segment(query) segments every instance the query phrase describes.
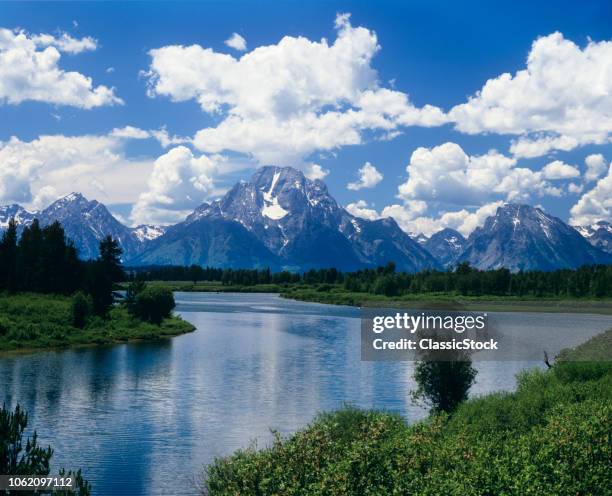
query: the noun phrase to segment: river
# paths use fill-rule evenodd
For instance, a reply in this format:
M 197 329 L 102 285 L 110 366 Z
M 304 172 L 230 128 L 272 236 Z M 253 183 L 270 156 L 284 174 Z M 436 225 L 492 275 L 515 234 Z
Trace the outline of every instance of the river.
M 359 309 L 286 300 L 271 294 L 232 294 L 176 293 L 177 312 L 197 327 L 194 333 L 155 342 L 5 356 L 0 359 L 0 399 L 12 407 L 18 402 L 30 413 L 29 424 L 37 430 L 40 442 L 54 446 L 53 471 L 60 466 L 82 468 L 96 495 L 136 495 L 196 494 L 195 481 L 205 464 L 256 441 L 260 447 L 270 440 L 270 428 L 288 434 L 307 425 L 318 412 L 337 408 L 347 403 L 362 407 L 397 411 L 412 421 L 422 418 L 427 411 L 411 403 L 409 392 L 413 387 L 411 362 L 361 362 Z M 494 316 L 500 324 L 529 333 L 536 326 L 563 329 L 581 329 L 581 341 L 612 326 L 611 316 L 581 314 L 498 314 Z M 519 370 L 543 365 L 538 361 L 475 362 L 479 372 L 471 395 L 515 388 L 515 375 Z

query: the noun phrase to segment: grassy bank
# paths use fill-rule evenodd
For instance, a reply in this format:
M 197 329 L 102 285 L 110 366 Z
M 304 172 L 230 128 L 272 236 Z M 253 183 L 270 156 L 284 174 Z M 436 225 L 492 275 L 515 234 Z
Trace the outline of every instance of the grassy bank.
M 45 349 L 81 345 L 93 345 L 110 344 L 138 340 L 149 340 L 178 335 L 195 330 L 192 325 L 176 316 L 165 320 L 159 326 L 141 321 L 130 316 L 124 307 L 113 308 L 108 319 L 93 317 L 82 330 L 71 325 L 71 299 L 67 297 L 36 294 L 19 294 L 17 295 L 0 295 L 0 352 L 23 350 Z
M 146 285 L 153 286 L 161 286 L 177 292 L 200 292 L 223 293 L 237 292 L 238 293 L 279 293 L 284 290 L 284 286 L 276 284 L 240 285 L 225 285 L 219 282 L 200 282 L 194 283 L 190 281 L 149 281 Z M 127 282 L 121 286 L 127 287 Z
M 428 495 L 478 495 L 505 494 L 542 495 L 610 494 L 612 450 L 612 362 L 571 362 L 569 358 L 584 357 L 612 339 L 612 330 L 573 351 L 564 353 L 564 361 L 558 361 L 549 371 L 535 370 L 519 374 L 516 392 L 490 394 L 464 402 L 451 417 L 440 415 L 409 426 L 399 415 L 377 411 L 362 411 L 350 408 L 320 415 L 305 429 L 288 438 L 278 437 L 271 447 L 259 450 L 251 448 L 217 460 L 207 471 L 206 489 L 211 496 L 228 495 L 394 495 L 405 494 Z
M 404 308 L 445 307 L 456 306 L 462 309 L 471 310 L 532 312 L 540 311 L 549 312 L 595 313 L 612 314 L 612 301 L 608 298 L 595 299 L 581 298 L 520 297 L 514 296 L 465 296 L 455 293 L 431 293 L 413 294 L 397 297 L 392 297 L 376 294 L 348 291 L 340 285 L 322 285 L 309 287 L 301 285 L 282 288 L 280 293 L 281 297 L 303 301 L 339 305 L 360 306 L 383 306 Z
M 464 296 L 457 293 L 426 293 L 396 297 L 360 292 L 347 291 L 341 284 L 316 284 L 312 285 L 298 284 L 225 285 L 219 282 L 159 281 L 149 281 L 147 285 L 165 287 L 174 291 L 224 293 L 279 293 L 281 297 L 300 301 L 352 306 L 387 306 L 405 308 L 443 307 L 447 308 L 454 306 L 466 310 L 508 311 L 525 312 L 560 312 L 612 314 L 612 300 L 608 298 L 595 299 L 583 298 L 518 297 L 514 296 Z

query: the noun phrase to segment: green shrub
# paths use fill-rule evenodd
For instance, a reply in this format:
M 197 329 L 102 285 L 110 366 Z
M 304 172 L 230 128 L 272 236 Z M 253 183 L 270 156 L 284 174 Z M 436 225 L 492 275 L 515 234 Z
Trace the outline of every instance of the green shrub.
M 72 325 L 81 329 L 86 325 L 88 319 L 91 314 L 93 305 L 90 297 L 83 292 L 79 291 L 73 295 L 72 300 L 71 307 Z
M 321 496 L 326 495 L 456 495 L 535 495 L 552 494 L 563 496 L 611 494 L 612 480 L 612 368 L 609 363 L 559 362 L 550 370 L 532 370 L 518 374 L 516 392 L 496 393 L 462 402 L 452 414 L 437 414 L 410 426 L 399 415 L 348 408 L 320 415 L 306 428 L 287 438 L 276 437 L 272 446 L 259 450 L 253 447 L 216 460 L 208 469 L 204 485 L 210 496 L 267 495 Z
M 168 289 L 161 287 L 151 286 L 144 289 L 137 294 L 135 298 L 135 303 L 133 307 L 133 314 L 142 320 L 151 322 L 159 325 L 163 319 L 171 316 L 172 309 L 175 307 L 175 303 L 173 293 Z

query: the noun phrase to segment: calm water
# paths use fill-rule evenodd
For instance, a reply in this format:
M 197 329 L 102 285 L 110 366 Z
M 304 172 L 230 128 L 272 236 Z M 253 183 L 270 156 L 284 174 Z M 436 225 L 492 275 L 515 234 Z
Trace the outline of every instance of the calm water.
M 359 309 L 287 301 L 272 295 L 176 293 L 179 313 L 198 328 L 194 333 L 159 342 L 43 353 L 0 358 L 0 399 L 12 406 L 19 401 L 30 414 L 30 422 L 38 431 L 40 440 L 56 448 L 52 466 L 81 467 L 98 495 L 195 494 L 194 479 L 205 464 L 257 439 L 260 446 L 269 440 L 271 428 L 287 434 L 306 425 L 318 411 L 336 408 L 347 402 L 366 408 L 382 408 L 397 411 L 413 421 L 426 413 L 410 403 L 411 362 L 369 363 L 360 361 Z M 549 314 L 495 314 L 499 327 L 526 332 L 538 327 L 583 330 L 578 341 L 612 326 L 610 316 Z M 477 362 L 479 373 L 471 394 L 514 388 L 514 374 L 521 369 L 542 365 L 537 361 L 525 362 Z

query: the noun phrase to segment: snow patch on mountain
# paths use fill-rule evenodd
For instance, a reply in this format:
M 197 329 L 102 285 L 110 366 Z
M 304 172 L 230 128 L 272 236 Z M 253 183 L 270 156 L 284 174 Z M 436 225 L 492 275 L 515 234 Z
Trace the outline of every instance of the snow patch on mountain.
M 263 193 L 264 205 L 262 209 L 262 215 L 273 220 L 279 220 L 286 216 L 289 212 L 281 207 L 276 196 L 272 196 L 275 187 L 280 176 L 280 170 L 279 172 L 275 172 L 273 177 L 269 191 Z

